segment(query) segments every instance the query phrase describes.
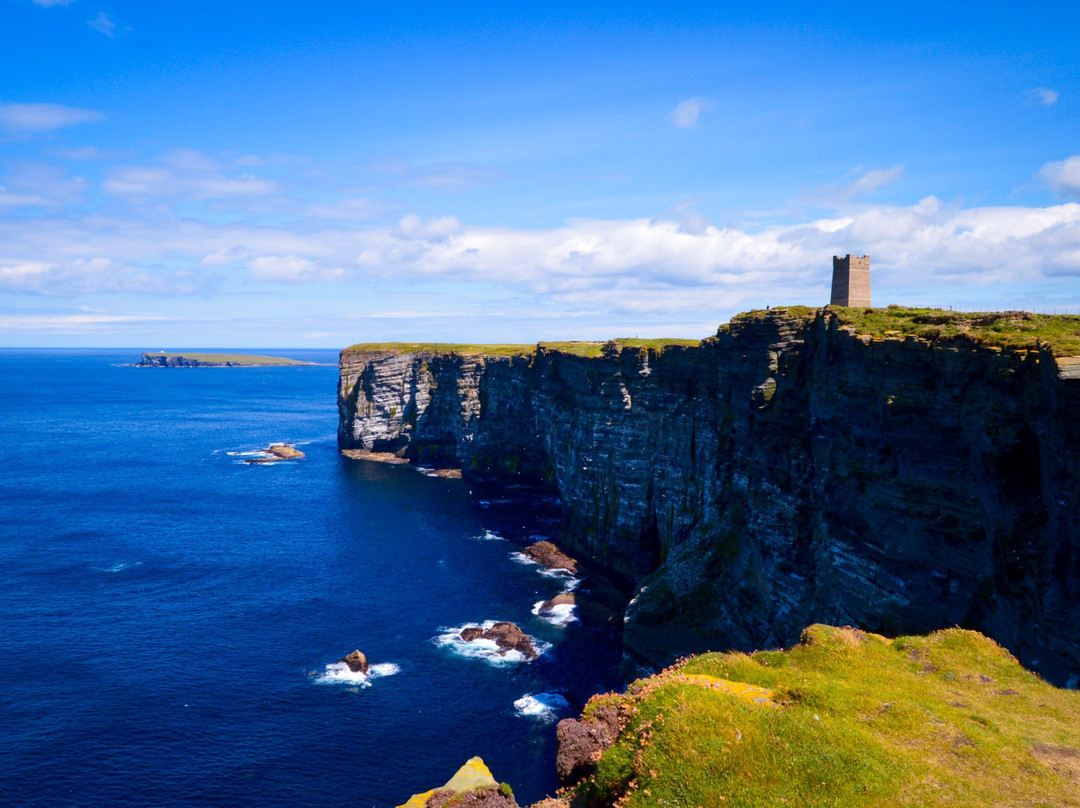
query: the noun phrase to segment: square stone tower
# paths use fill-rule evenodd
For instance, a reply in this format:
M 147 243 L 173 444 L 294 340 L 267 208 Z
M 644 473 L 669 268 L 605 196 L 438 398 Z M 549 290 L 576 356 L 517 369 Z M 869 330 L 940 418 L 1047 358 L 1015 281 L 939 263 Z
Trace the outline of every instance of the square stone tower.
M 860 257 L 849 254 L 843 257 L 833 256 L 833 268 L 831 298 L 831 305 L 842 306 L 871 307 L 870 262 L 871 258 L 868 254 Z

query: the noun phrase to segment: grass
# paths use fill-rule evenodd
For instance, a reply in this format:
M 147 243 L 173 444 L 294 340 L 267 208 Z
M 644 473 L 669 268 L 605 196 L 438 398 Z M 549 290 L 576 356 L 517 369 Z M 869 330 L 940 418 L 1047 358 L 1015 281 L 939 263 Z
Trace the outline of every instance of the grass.
M 394 353 L 453 353 L 465 355 L 504 356 L 529 356 L 536 352 L 538 345 L 546 350 L 588 357 L 599 357 L 604 353 L 605 347 L 610 345 L 616 348 L 650 348 L 661 350 L 671 345 L 696 346 L 700 341 L 679 338 L 653 339 L 622 338 L 606 342 L 594 341 L 568 341 L 542 342 L 535 344 L 481 344 L 388 342 L 384 343 L 360 343 L 344 349 L 348 352 L 379 351 Z
M 577 788 L 593 805 L 648 806 L 914 806 L 1080 806 L 1080 693 L 1053 688 L 1020 666 L 1006 651 L 976 632 L 954 629 L 893 640 L 855 630 L 817 625 L 805 630 L 801 644 L 786 652 L 704 654 L 630 686 L 626 694 L 595 696 L 586 709 L 586 716 L 603 703 L 616 705 L 622 726 L 617 743 L 602 756 L 597 775 Z M 769 688 L 780 708 L 764 706 L 692 681 L 705 675 Z
M 152 354 L 156 356 L 175 356 L 197 361 L 211 363 L 222 363 L 231 362 L 249 366 L 282 365 L 304 365 L 312 363 L 287 358 L 261 355 L 204 353 L 185 353 L 172 353 Z
M 1021 311 L 989 312 L 960 312 L 940 309 L 912 308 L 892 305 L 884 308 L 828 307 L 825 311 L 834 315 L 841 324 L 851 326 L 859 333 L 881 338 L 914 336 L 933 342 L 958 342 L 1005 349 L 1023 349 L 1050 348 L 1057 357 L 1080 356 L 1080 316 L 1035 314 Z M 812 319 L 822 310 L 803 306 L 792 306 L 782 310 L 793 316 Z M 763 318 L 779 309 L 749 311 L 732 319 L 732 324 Z
M 1048 347 L 1058 356 L 1072 356 L 1080 354 L 1080 316 L 1035 314 L 1021 311 L 991 312 L 963 312 L 890 306 L 876 309 L 830 307 L 842 322 L 855 327 L 859 332 L 884 337 L 890 332 L 899 332 L 897 336 L 913 335 L 933 341 L 960 339 L 982 345 L 1020 349 Z

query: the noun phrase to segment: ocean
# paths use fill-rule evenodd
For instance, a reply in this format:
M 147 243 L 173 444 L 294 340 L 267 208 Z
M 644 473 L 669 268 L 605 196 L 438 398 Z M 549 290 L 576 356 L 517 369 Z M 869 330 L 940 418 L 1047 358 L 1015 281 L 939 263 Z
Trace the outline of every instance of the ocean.
M 336 451 L 336 352 L 262 351 L 329 364 L 303 367 L 170 369 L 127 368 L 141 350 L 84 351 L 0 350 L 0 445 L 5 456 L 0 494 L 0 804 L 7 806 L 307 806 L 316 805 L 393 806 L 446 781 L 469 757 L 480 754 L 498 779 L 510 782 L 523 805 L 554 792 L 555 720 L 576 714 L 589 694 L 619 686 L 617 642 L 606 632 L 574 622 L 558 624 L 533 615 L 534 604 L 576 585 L 576 580 L 547 575 L 513 555 L 534 536 L 557 537 L 556 505 L 525 489 L 485 495 L 465 481 L 427 476 L 413 468 L 347 460 Z M 543 653 L 533 662 L 508 659 L 453 641 L 458 627 L 490 620 L 513 620 L 535 638 Z M 307 453 L 301 461 L 246 464 L 257 450 L 285 440 Z M 332 663 L 358 648 L 374 665 L 365 678 Z

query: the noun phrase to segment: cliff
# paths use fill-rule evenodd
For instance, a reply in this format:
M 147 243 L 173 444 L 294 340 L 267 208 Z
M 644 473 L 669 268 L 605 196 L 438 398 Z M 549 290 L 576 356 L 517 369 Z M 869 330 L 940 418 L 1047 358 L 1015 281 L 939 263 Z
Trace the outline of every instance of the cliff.
M 1041 342 L 999 335 L 995 345 L 946 323 L 888 331 L 894 323 L 861 322 L 854 311 L 793 309 L 743 314 L 698 345 L 606 345 L 587 350 L 540 346 L 491 354 L 426 346 L 408 350 L 359 346 L 341 352 L 339 444 L 342 448 L 395 452 L 416 462 L 460 466 L 468 474 L 543 480 L 558 490 L 564 508 L 564 545 L 634 582 L 637 593 L 627 612 L 624 641 L 628 661 L 653 669 L 688 651 L 789 645 L 809 622 L 847 624 L 891 634 L 960 625 L 984 631 L 1052 679 L 1063 681 L 1080 671 L 1080 490 L 1080 383 L 1073 366 Z

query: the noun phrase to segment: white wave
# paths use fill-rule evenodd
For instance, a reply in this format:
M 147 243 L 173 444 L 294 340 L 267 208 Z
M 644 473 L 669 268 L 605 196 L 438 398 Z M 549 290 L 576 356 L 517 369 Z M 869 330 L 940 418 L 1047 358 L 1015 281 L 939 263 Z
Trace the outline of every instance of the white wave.
M 135 562 L 120 562 L 110 567 L 99 567 L 99 571 L 112 573 L 116 573 L 136 567 L 141 566 L 143 562 L 139 561 Z
M 393 663 L 383 663 L 370 665 L 367 672 L 353 672 L 346 663 L 339 661 L 326 665 L 323 673 L 314 675 L 314 681 L 318 684 L 341 684 L 362 687 L 370 687 L 373 679 L 394 675 L 400 672 L 400 667 Z
M 576 608 L 574 604 L 557 604 L 547 611 L 541 612 L 541 608 L 546 601 L 541 600 L 536 602 L 531 610 L 534 615 L 547 622 L 560 627 L 576 621 L 578 619 L 575 613 Z
M 564 568 L 547 568 L 545 567 L 538 572 L 546 577 L 571 580 L 577 580 L 572 572 Z
M 539 563 L 530 557 L 519 551 L 510 552 L 510 559 L 517 563 L 529 566 L 540 566 Z
M 251 450 L 249 451 L 226 451 L 227 456 L 240 457 L 267 457 L 271 454 L 262 450 Z
M 493 640 L 478 639 L 467 642 L 461 638 L 460 633 L 465 629 L 471 627 L 490 628 L 500 621 L 488 620 L 480 624 L 470 623 L 454 628 L 443 627 L 439 629 L 441 633 L 433 639 L 436 645 L 447 648 L 457 655 L 468 658 L 477 658 L 497 667 L 514 664 L 526 661 L 526 657 L 520 651 L 500 649 Z M 551 645 L 528 635 L 538 656 L 550 649 Z
M 506 539 L 497 532 L 485 529 L 481 534 L 471 537 L 472 539 L 480 541 L 502 541 Z
M 569 707 L 569 702 L 560 694 L 543 692 L 535 694 L 526 694 L 521 698 L 514 701 L 515 712 L 520 716 L 535 718 L 547 723 L 554 721 L 557 717 L 556 713 Z

